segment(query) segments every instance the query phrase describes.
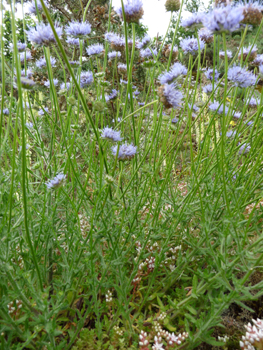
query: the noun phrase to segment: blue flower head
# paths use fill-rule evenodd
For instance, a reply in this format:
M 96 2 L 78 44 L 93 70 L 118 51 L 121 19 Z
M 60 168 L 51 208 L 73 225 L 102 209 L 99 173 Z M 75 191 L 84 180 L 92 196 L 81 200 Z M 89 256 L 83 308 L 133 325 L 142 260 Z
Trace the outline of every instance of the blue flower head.
M 80 77 L 80 87 L 83 88 L 84 88 L 93 83 L 93 75 L 91 71 L 87 71 L 85 72 L 81 72 Z
M 116 51 L 113 51 L 108 53 L 108 57 L 110 60 L 116 58 L 117 57 L 121 57 L 121 53 Z
M 87 47 L 86 51 L 89 56 L 96 55 L 100 55 L 104 50 L 104 46 L 101 44 L 93 44 L 95 45 L 91 45 Z
M 176 87 L 175 83 L 171 83 L 173 84 L 165 84 L 159 87 L 158 92 L 160 99 L 160 100 L 164 105 L 167 108 L 176 108 L 180 107 L 183 96 L 182 92 L 180 90 L 176 89 Z
M 65 29 L 66 34 L 80 39 L 85 37 L 91 33 L 91 26 L 89 22 L 82 22 L 74 21 L 70 23 Z
M 257 66 L 259 66 L 263 65 L 263 54 L 258 54 L 260 55 L 257 55 L 252 63 L 252 65 Z
M 223 33 L 223 32 L 227 33 L 232 32 L 240 28 L 240 23 L 244 17 L 242 8 L 237 8 L 226 5 L 228 6 L 217 7 L 215 8 L 203 18 L 203 23 L 205 27 L 214 33 Z
M 10 109 L 6 108 L 4 109 L 3 110 L 3 114 L 5 115 L 9 115 L 9 110 Z
M 21 75 L 22 77 L 26 77 L 26 78 L 30 79 L 32 78 L 34 73 L 33 72 L 30 68 L 27 68 L 27 70 L 23 69 L 22 71 L 21 69 Z
M 36 25 L 36 27 L 32 27 L 27 31 L 26 31 L 28 38 L 30 41 L 38 46 L 47 46 L 51 44 L 56 42 L 56 40 L 51 27 L 49 24 L 45 25 L 44 23 L 41 23 Z M 62 28 L 55 24 L 55 29 L 58 36 L 59 37 L 63 36 L 62 35 Z
M 109 95 L 105 95 L 105 98 L 106 102 L 107 102 L 116 98 L 117 96 L 118 91 L 116 89 L 112 89 L 112 91 Z
M 153 57 L 153 53 L 156 57 L 157 53 L 157 49 L 152 49 L 152 50 L 149 48 L 144 49 L 140 50 L 140 56 L 144 58 L 148 58 Z
M 213 42 L 214 41 L 214 37 L 212 32 L 206 28 L 202 28 L 198 31 L 198 35 L 201 41 L 202 40 L 204 43 L 208 44 Z
M 212 81 L 213 81 L 213 78 L 216 82 L 217 81 L 220 75 L 220 74 L 216 68 L 215 67 L 215 71 L 214 72 L 213 68 L 208 68 L 206 72 L 205 73 L 206 78 Z
M 25 58 L 27 62 L 28 61 L 32 60 L 32 56 L 30 51 L 28 51 L 20 53 L 20 61 L 22 64 L 25 62 Z
M 21 87 L 24 89 L 29 90 L 33 89 L 33 87 L 37 84 L 34 81 L 26 77 L 21 76 L 20 80 L 21 84 Z M 15 82 L 17 82 L 17 78 L 15 76 Z M 14 84 L 15 89 L 16 88 L 16 84 Z
M 50 82 L 48 79 L 44 84 L 44 86 L 48 87 L 49 89 L 50 87 Z M 58 79 L 53 79 L 53 82 L 54 86 L 57 86 L 59 82 Z
M 190 38 L 183 39 L 180 41 L 180 45 L 182 49 L 185 53 L 195 54 L 198 50 L 199 49 L 198 45 L 198 41 L 196 38 L 192 37 Z M 200 49 L 201 50 L 203 50 L 205 46 L 204 42 L 201 40 L 199 41 Z
M 226 53 L 228 60 L 229 60 L 231 59 L 233 55 L 231 51 L 227 50 Z M 225 58 L 225 51 L 219 51 L 219 57 L 224 60 Z
M 228 80 L 232 82 L 237 86 L 244 88 L 255 85 L 257 80 L 257 77 L 251 72 L 239 66 L 234 66 L 228 69 Z
M 217 101 L 213 102 L 215 103 L 210 104 L 209 109 L 213 111 L 215 111 L 219 114 L 222 114 L 224 110 L 224 106 L 223 104 L 219 105 L 221 104 Z M 227 114 L 229 109 L 226 105 L 225 108 L 225 114 Z
M 50 180 L 46 183 L 47 189 L 55 189 L 60 187 L 66 179 L 66 175 L 62 174 L 64 173 L 60 173 L 52 179 Z
M 122 139 L 120 131 L 116 131 L 111 128 L 110 129 L 107 125 L 101 132 L 102 132 L 101 137 L 104 138 L 117 142 L 122 141 Z
M 79 47 L 80 45 L 80 43 L 79 38 L 69 37 L 66 39 L 67 44 L 74 47 Z
M 17 41 L 17 48 L 18 52 L 22 52 L 25 51 L 25 50 L 27 46 L 26 44 L 19 41 L 18 43 Z M 10 49 L 13 50 L 14 46 L 11 42 L 10 47 Z
M 169 71 L 164 73 L 159 76 L 159 80 L 162 85 L 165 84 L 173 82 L 176 79 L 187 74 L 187 69 L 185 66 L 178 62 L 176 62 L 170 69 Z
M 36 1 L 37 5 L 37 9 L 36 9 L 35 0 L 32 0 L 32 2 L 28 4 L 27 8 L 27 12 L 33 14 L 37 15 L 37 10 L 40 12 L 44 11 L 43 10 L 42 4 L 41 4 L 40 0 L 38 0 Z M 46 1 L 44 1 L 45 6 L 47 7 L 48 5 Z
M 188 17 L 186 18 L 181 21 L 181 26 L 186 28 L 189 29 L 198 29 L 204 26 L 202 22 L 205 15 L 204 13 L 200 12 L 195 12 L 197 13 L 193 13 Z
M 143 4 L 141 0 L 127 0 L 124 4 L 124 11 L 127 23 L 139 23 L 139 21 L 142 17 L 144 13 L 143 6 Z M 123 18 L 122 7 L 120 7 L 116 9 L 117 14 L 119 15 L 122 20 L 123 20 Z
M 119 147 L 119 153 L 118 150 L 118 146 L 116 146 L 112 147 L 112 152 L 114 156 L 116 156 L 118 151 L 118 160 L 122 161 L 129 160 L 133 158 L 137 152 L 137 147 L 132 145 L 133 144 L 128 145 L 127 142 Z
M 47 65 L 45 57 L 42 57 L 44 58 L 40 58 L 37 62 L 36 60 L 36 66 L 40 69 L 45 68 L 43 67 L 47 67 Z M 50 63 L 52 67 L 54 67 L 56 63 L 56 59 L 54 57 L 50 57 Z
M 136 44 L 136 48 L 141 49 L 145 48 L 145 45 L 146 47 L 149 43 L 151 39 L 149 35 L 147 33 L 140 42 L 139 40 Z

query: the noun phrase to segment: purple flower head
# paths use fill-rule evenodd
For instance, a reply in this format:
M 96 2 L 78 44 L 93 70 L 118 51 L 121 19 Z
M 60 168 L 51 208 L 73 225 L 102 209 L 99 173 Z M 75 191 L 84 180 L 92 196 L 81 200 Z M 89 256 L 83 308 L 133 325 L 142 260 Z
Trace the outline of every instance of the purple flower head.
M 79 38 L 69 37 L 68 37 L 66 41 L 68 45 L 75 47 L 79 47 L 80 45 L 80 43 Z
M 217 81 L 220 75 L 220 74 L 217 70 L 216 68 L 214 72 L 213 69 L 214 68 L 211 68 L 207 69 L 207 70 L 205 74 L 206 78 L 212 81 L 213 81 L 213 78 L 216 82 Z
M 207 94 L 212 93 L 213 89 L 213 85 L 211 84 L 209 84 L 202 87 L 203 92 Z
M 23 108 L 31 109 L 30 108 L 30 106 L 28 102 L 23 102 Z
M 258 1 L 251 0 L 239 1 L 234 7 L 242 9 L 244 17 L 242 21 L 243 24 L 247 24 L 251 25 L 256 26 L 260 24 L 262 19 L 262 9 L 263 11 L 262 3 Z
M 248 143 L 245 143 L 241 145 L 239 150 L 239 154 L 242 154 L 240 155 L 248 153 L 250 151 L 251 147 Z
M 24 124 L 26 125 L 25 126 L 28 128 L 33 128 L 33 123 L 29 122 L 28 122 Z
M 145 45 L 146 47 L 149 43 L 151 39 L 149 35 L 147 34 L 146 34 L 141 41 L 137 42 L 136 44 L 136 48 L 141 49 L 145 48 Z
M 260 98 L 251 97 L 251 98 L 246 100 L 246 103 L 249 105 L 247 106 L 254 108 L 252 107 L 256 107 L 259 106 L 260 102 Z
M 28 67 L 26 72 L 25 69 L 21 70 L 21 76 L 23 77 L 27 77 L 25 78 L 31 79 L 33 76 L 33 71 L 29 68 Z
M 30 61 L 32 58 L 31 52 L 29 51 L 24 52 L 20 53 L 20 62 L 23 63 L 25 62 L 25 57 L 26 59 L 26 61 Z
M 215 8 L 203 18 L 203 23 L 205 27 L 214 33 L 220 33 L 224 32 L 228 33 L 236 30 L 240 28 L 240 23 L 244 17 L 242 8 L 235 8 L 228 5 L 227 6 L 217 7 Z
M 24 89 L 30 90 L 37 84 L 34 81 L 26 77 L 21 76 L 20 80 L 21 84 L 21 87 Z M 14 78 L 15 82 L 17 82 L 17 78 L 16 77 Z M 14 87 L 17 88 L 16 84 L 14 84 Z
M 157 49 L 152 49 L 152 50 L 149 48 L 144 49 L 140 50 L 140 56 L 144 58 L 149 58 L 153 57 L 153 53 L 156 57 L 157 53 Z
M 26 32 L 29 40 L 33 43 L 39 46 L 47 46 L 52 43 L 56 43 L 56 40 L 50 25 L 49 24 L 45 25 L 44 23 L 41 23 L 36 25 L 36 27 L 32 27 L 27 31 Z M 61 37 L 62 33 L 62 28 L 55 24 L 55 29 L 58 36 L 59 37 Z
M 179 121 L 179 119 L 175 117 L 176 118 L 174 118 L 170 121 L 174 124 L 178 123 Z
M 127 65 L 122 63 L 118 63 L 118 70 L 120 73 L 124 73 L 127 72 Z
M 141 93 L 138 91 L 134 91 L 134 95 L 137 96 Z
M 224 110 L 224 108 L 223 104 L 219 105 L 221 104 L 217 101 L 215 102 L 211 104 L 210 103 L 209 109 L 213 111 L 215 111 L 219 114 L 222 114 Z M 227 114 L 229 109 L 226 105 L 225 108 L 225 114 Z
M 127 0 L 124 4 L 124 11 L 126 19 L 126 20 L 128 23 L 133 22 L 138 23 L 139 21 L 142 17 L 144 12 L 143 9 L 143 4 L 141 0 Z M 119 15 L 122 20 L 123 20 L 123 18 L 122 7 L 120 7 L 116 9 L 117 14 Z
M 233 118 L 238 119 L 240 119 L 241 115 L 241 112 L 235 112 L 233 116 Z
M 80 65 L 80 61 L 69 61 L 69 65 L 70 64 L 72 68 L 78 68 Z
M 199 109 L 194 103 L 193 106 L 189 103 L 188 102 L 188 106 L 191 111 L 192 108 L 194 112 L 198 112 L 199 110 Z
M 183 97 L 183 95 L 181 91 L 177 89 L 175 83 L 171 83 L 173 84 L 165 84 L 160 87 L 158 92 L 160 97 L 160 101 L 163 103 L 166 108 L 172 108 L 170 107 L 176 108 L 180 107 L 181 101 Z
M 116 142 L 121 141 L 122 141 L 123 137 L 122 139 L 120 131 L 116 131 L 111 128 L 109 128 L 108 126 L 104 128 L 101 132 L 102 132 L 101 136 L 102 138 L 106 138 Z
M 111 48 L 117 51 L 123 51 L 125 47 L 126 43 L 125 41 L 125 37 L 123 36 L 121 36 L 112 32 L 107 32 L 105 35 L 105 39 L 109 42 L 111 43 Z M 131 45 L 132 45 L 132 40 L 130 39 L 128 39 L 128 44 Z
M 113 51 L 108 53 L 108 57 L 110 60 L 117 57 L 121 57 L 121 53 L 116 51 Z
M 107 102 L 116 98 L 117 96 L 118 91 L 116 89 L 112 89 L 112 90 L 111 94 L 107 95 L 105 95 L 105 98 L 106 102 Z
M 263 64 L 258 67 L 259 71 L 259 75 L 262 80 L 263 77 Z
M 81 72 L 80 77 L 80 87 L 83 88 L 84 88 L 89 85 L 93 83 L 94 79 L 93 80 L 93 75 L 91 71 L 87 71 L 85 72 Z
M 120 78 L 120 83 L 123 84 L 127 85 L 128 83 L 128 81 L 121 79 Z
M 60 173 L 52 179 L 50 180 L 46 183 L 47 189 L 55 189 L 61 186 L 66 179 L 66 175 L 62 174 L 64 173 Z
M 248 60 L 251 61 L 252 61 L 256 58 L 257 54 L 257 47 L 255 44 L 252 48 L 252 45 L 251 45 L 247 47 L 243 47 L 243 51 L 242 53 L 240 52 L 238 57 L 239 57 L 240 60 L 243 53 L 243 60 L 246 60 L 248 56 Z
M 185 66 L 178 62 L 176 62 L 170 69 L 169 71 L 164 73 L 159 76 L 159 80 L 162 85 L 165 84 L 173 82 L 173 81 L 179 77 L 187 74 L 187 69 Z
M 44 107 L 43 109 L 40 109 L 38 113 L 40 116 L 44 115 L 46 111 L 47 114 L 49 112 L 48 107 Z M 44 112 L 43 110 L 44 109 Z
M 26 43 L 23 43 L 19 41 L 18 43 L 17 41 L 17 48 L 18 52 L 22 52 L 25 51 L 26 47 L 27 47 Z M 10 44 L 10 49 L 13 50 L 14 46 L 13 44 Z
M 3 114 L 5 115 L 9 115 L 9 110 L 10 109 L 6 108 L 4 109 L 3 110 Z
M 137 147 L 132 145 L 133 144 L 128 145 L 127 142 L 119 147 L 118 160 L 122 161 L 129 160 L 133 158 L 137 152 Z M 112 152 L 114 156 L 116 156 L 118 151 L 118 146 L 114 146 L 113 148 L 112 146 Z
M 89 56 L 94 55 L 98 55 L 102 53 L 104 49 L 104 46 L 101 44 L 93 44 L 95 45 L 91 45 L 87 47 L 86 51 Z
M 214 38 L 213 33 L 209 30 L 206 28 L 202 28 L 198 31 L 198 35 L 200 39 L 201 40 L 206 43 L 208 44 L 209 43 L 213 42 Z
M 235 136 L 236 135 L 236 131 L 235 130 L 231 130 L 226 133 L 226 137 L 230 138 Z
M 198 45 L 198 41 L 196 38 L 192 37 L 190 38 L 183 39 L 180 41 L 180 45 L 182 49 L 185 53 L 195 54 L 198 50 L 199 49 Z M 200 49 L 201 50 L 203 50 L 205 46 L 204 42 L 201 40 L 199 41 Z
M 91 26 L 89 22 L 82 22 L 74 21 L 70 23 L 65 29 L 66 34 L 80 39 L 84 37 L 85 37 L 91 33 Z
M 235 84 L 235 86 L 243 87 L 244 88 L 255 85 L 257 80 L 257 78 L 254 74 L 239 66 L 234 66 L 231 68 L 229 68 L 228 73 L 228 80 L 229 80 Z
M 40 58 L 40 59 L 36 61 L 36 66 L 40 69 L 45 68 L 43 67 L 47 67 L 47 63 L 45 57 L 44 57 Z M 56 63 L 56 59 L 54 57 L 50 57 L 50 63 L 52 67 L 54 67 Z
M 37 5 L 37 9 L 36 9 L 35 0 L 32 0 L 32 2 L 28 4 L 27 8 L 27 12 L 33 14 L 37 15 L 37 10 L 40 12 L 44 11 L 43 10 L 42 4 L 41 4 L 40 0 L 38 0 L 36 1 Z M 45 6 L 47 7 L 48 5 L 46 1 L 44 1 Z
M 49 89 L 50 87 L 50 82 L 48 79 L 44 84 L 44 86 L 48 87 Z M 53 79 L 54 86 L 57 86 L 59 82 L 58 79 Z
M 227 50 L 226 52 L 228 60 L 229 59 L 230 60 L 231 59 L 233 55 L 231 51 Z M 223 51 L 219 51 L 219 57 L 224 60 L 225 58 L 225 52 Z
M 145 102 L 138 102 L 139 107 L 140 106 L 144 106 L 145 104 Z
M 67 83 L 64 82 L 60 84 L 60 90 L 66 90 L 64 89 L 69 90 L 70 86 L 71 86 L 70 82 L 65 82 Z
M 202 22 L 205 15 L 204 13 L 200 12 L 195 12 L 197 13 L 193 13 L 188 17 L 186 18 L 181 21 L 181 26 L 190 29 L 194 29 L 203 27 L 203 23 Z
M 260 54 L 256 56 L 252 63 L 252 65 L 257 66 L 263 65 L 263 54 Z

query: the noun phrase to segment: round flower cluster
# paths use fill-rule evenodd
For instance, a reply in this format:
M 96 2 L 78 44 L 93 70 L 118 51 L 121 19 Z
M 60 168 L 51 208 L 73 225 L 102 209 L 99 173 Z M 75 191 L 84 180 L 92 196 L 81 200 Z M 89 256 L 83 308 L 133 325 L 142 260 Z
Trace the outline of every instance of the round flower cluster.
M 91 33 L 91 26 L 89 22 L 82 22 L 74 21 L 70 23 L 65 29 L 66 34 L 74 37 L 77 38 L 81 39 L 85 37 Z
M 46 185 L 48 189 L 55 189 L 61 186 L 66 179 L 66 175 L 62 174 L 64 173 L 60 173 L 52 179 L 47 182 Z
M 32 27 L 27 31 L 26 31 L 28 38 L 30 41 L 38 46 L 47 46 L 52 43 L 55 43 L 56 41 L 54 34 L 50 25 L 49 24 L 45 25 L 44 23 L 41 23 L 36 25 L 36 27 Z M 55 29 L 58 36 L 59 37 L 63 36 L 62 35 L 62 28 L 55 24 Z
M 198 39 L 191 37 L 192 38 L 187 38 L 183 39 L 180 41 L 180 45 L 182 49 L 185 53 L 195 54 L 199 49 L 199 45 L 200 46 L 200 50 L 203 50 L 205 46 L 205 44 L 201 39 L 198 43 Z
M 142 17 L 144 13 L 143 8 L 143 4 L 141 0 L 127 0 L 124 4 L 124 10 L 126 21 L 129 23 L 139 23 L 139 21 Z M 115 10 L 120 17 L 123 21 L 123 15 L 122 6 Z

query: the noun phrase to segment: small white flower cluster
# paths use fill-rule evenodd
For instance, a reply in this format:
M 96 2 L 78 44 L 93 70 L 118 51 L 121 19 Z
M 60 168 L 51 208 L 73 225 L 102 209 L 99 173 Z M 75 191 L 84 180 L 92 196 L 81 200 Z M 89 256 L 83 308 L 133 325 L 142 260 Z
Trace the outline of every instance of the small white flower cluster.
M 175 262 L 177 259 L 177 252 L 181 249 L 181 245 L 173 248 L 170 248 L 169 251 L 165 252 L 165 256 L 166 256 L 163 262 L 160 266 L 168 266 L 171 271 L 173 271 L 175 268 Z
M 15 258 L 12 258 L 11 261 L 15 264 L 17 263 L 20 268 L 22 269 L 24 266 L 23 259 L 21 255 L 19 255 L 17 260 L 17 262 Z M 19 245 L 16 246 L 16 252 L 17 250 L 18 254 L 21 254 L 21 250 Z
M 147 339 L 147 333 L 143 331 L 141 331 L 141 334 L 139 336 L 139 342 L 140 350 L 145 349 L 145 346 L 146 348 L 149 344 L 149 341 Z
M 245 335 L 246 336 L 242 336 L 242 341 L 240 341 L 240 346 L 242 350 L 254 350 L 255 348 L 262 349 L 263 347 L 263 320 L 258 319 L 256 320 L 253 319 L 252 322 L 255 324 L 248 323 L 245 327 L 247 331 Z
M 154 338 L 154 343 L 152 347 L 152 350 L 160 350 L 169 349 L 175 345 L 180 345 L 188 338 L 189 334 L 186 332 L 180 333 L 177 337 L 174 333 L 170 333 L 167 331 L 162 330 L 161 326 L 160 325 L 157 321 L 154 321 L 154 325 L 153 327 L 156 334 Z M 140 350 L 149 350 L 148 346 L 149 342 L 147 338 L 147 333 L 141 330 L 141 334 L 139 336 L 139 342 Z M 163 340 L 165 341 L 167 346 L 163 345 Z
M 112 301 L 112 293 L 109 289 L 105 296 L 106 298 L 106 303 L 111 303 Z
M 148 271 L 151 272 L 154 270 L 155 264 L 155 258 L 153 257 L 149 257 L 151 258 L 146 258 L 145 263 L 146 261 Z
M 160 314 L 157 318 L 158 321 L 163 321 L 167 316 L 165 312 L 164 312 L 160 313 Z
M 16 312 L 17 311 L 21 309 L 22 307 L 22 302 L 20 300 L 16 300 L 15 303 L 15 305 L 13 301 L 11 301 L 11 302 L 7 304 L 8 309 L 8 313 L 11 314 L 15 314 Z
M 83 238 L 86 238 L 88 233 L 90 229 L 90 225 L 88 220 L 87 219 L 87 218 L 80 214 L 78 216 L 79 218 L 81 234 Z
M 116 334 L 120 336 L 122 336 L 124 332 L 123 332 L 116 324 L 113 328 Z
M 223 337 L 218 336 L 218 340 L 223 342 L 226 343 L 229 339 L 230 338 L 226 335 Z

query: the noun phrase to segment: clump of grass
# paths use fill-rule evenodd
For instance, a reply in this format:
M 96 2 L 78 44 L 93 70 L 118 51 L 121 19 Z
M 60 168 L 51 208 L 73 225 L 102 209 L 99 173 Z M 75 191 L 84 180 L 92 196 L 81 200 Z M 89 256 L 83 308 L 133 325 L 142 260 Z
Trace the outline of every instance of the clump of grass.
M 2 76 L 0 134 L 1 170 L 0 174 L 1 274 L 0 290 L 1 294 L 0 322 L 1 345 L 3 349 L 168 349 L 184 347 L 194 348 L 204 343 L 214 346 L 225 346 L 224 330 L 220 334 L 221 316 L 233 304 L 253 312 L 246 303 L 259 300 L 262 295 L 262 278 L 252 283 L 253 273 L 262 274 L 262 97 L 258 87 L 261 78 L 249 59 L 250 52 L 243 53 L 248 24 L 241 31 L 239 47 L 229 61 L 227 56 L 228 44 L 225 31 L 214 28 L 213 66 L 205 66 L 206 44 L 199 39 L 197 28 L 193 37 L 183 43 L 184 53 L 179 46 L 179 54 L 173 55 L 176 32 L 168 56 L 165 39 L 155 47 L 150 41 L 138 45 L 134 23 L 127 23 L 125 10 L 130 22 L 142 13 L 140 1 L 129 9 L 122 4 L 123 25 L 120 32 L 111 35 L 111 6 L 109 10 L 107 35 L 121 51 L 113 56 L 108 40 L 104 42 L 104 53 L 85 50 L 98 41 L 87 22 L 66 24 L 72 40 L 67 40 L 61 24 L 54 23 L 44 1 L 40 0 L 44 15 L 37 12 L 38 21 L 45 20 L 46 36 L 38 28 L 27 31 L 36 45 L 33 59 L 28 63 L 25 56 L 21 63 L 15 28 L 15 9 L 11 1 L 13 37 L 13 61 L 5 62 L 2 39 Z M 32 82 L 32 90 L 24 89 L 22 75 Z M 258 27 L 250 48 L 256 45 L 263 23 Z M 43 71 L 35 63 L 42 57 L 47 62 Z M 83 19 L 89 9 L 90 1 L 83 10 Z M 234 29 L 239 26 L 240 18 L 235 18 Z M 242 17 L 242 11 L 227 7 Z M 188 67 L 178 64 L 187 58 Z M 211 87 L 203 93 L 203 86 L 209 83 Z M 182 3 L 176 27 L 180 25 Z M 219 57 L 219 50 L 225 51 L 224 59 Z M 215 328 L 220 338 L 213 337 Z

